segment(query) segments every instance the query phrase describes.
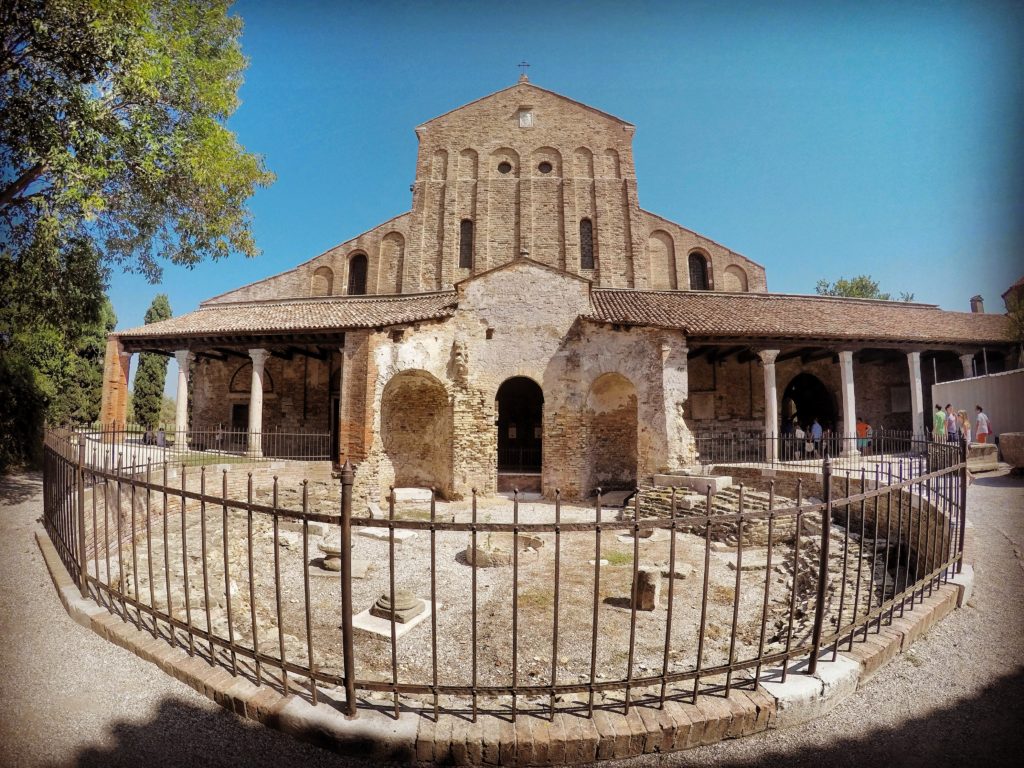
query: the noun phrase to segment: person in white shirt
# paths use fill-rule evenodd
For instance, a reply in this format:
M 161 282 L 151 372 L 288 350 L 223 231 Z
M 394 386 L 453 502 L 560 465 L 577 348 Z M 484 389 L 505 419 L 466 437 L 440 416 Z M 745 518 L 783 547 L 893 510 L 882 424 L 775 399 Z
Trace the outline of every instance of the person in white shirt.
M 975 435 L 978 443 L 986 443 L 989 434 L 991 434 L 991 427 L 989 418 L 983 411 L 982 406 L 976 404 L 976 422 Z

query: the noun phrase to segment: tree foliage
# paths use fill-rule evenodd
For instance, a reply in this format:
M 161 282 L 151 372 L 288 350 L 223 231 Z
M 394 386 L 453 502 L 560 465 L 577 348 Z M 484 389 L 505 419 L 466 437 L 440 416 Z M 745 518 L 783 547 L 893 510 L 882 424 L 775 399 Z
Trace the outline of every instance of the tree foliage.
M 135 379 L 133 400 L 134 416 L 137 423 L 146 427 L 155 428 L 161 420 L 161 412 L 168 360 L 165 356 L 154 353 L 140 353 L 139 363 Z M 167 295 L 160 293 L 155 297 L 145 315 L 145 323 L 149 324 L 170 318 L 172 314 Z
M 879 284 L 868 275 L 860 275 L 849 279 L 840 278 L 834 282 L 830 282 L 826 279 L 821 279 L 816 283 L 816 290 L 817 295 L 888 300 L 893 300 L 890 293 L 881 291 Z M 914 301 L 914 293 L 900 292 L 899 301 L 910 302 Z
M 102 337 L 95 329 L 113 330 L 103 291 L 110 268 L 140 272 L 153 282 L 159 279 L 164 262 L 187 266 L 233 253 L 256 254 L 246 202 L 256 189 L 273 181 L 261 158 L 245 151 L 224 123 L 239 105 L 238 94 L 246 61 L 240 49 L 241 20 L 228 14 L 228 0 L 4 0 L 0 5 L 0 392 L 1 465 L 14 461 L 37 436 L 42 419 L 86 418 L 98 411 L 99 396 L 90 372 L 78 387 L 69 385 L 70 355 L 81 355 L 86 370 L 103 355 Z

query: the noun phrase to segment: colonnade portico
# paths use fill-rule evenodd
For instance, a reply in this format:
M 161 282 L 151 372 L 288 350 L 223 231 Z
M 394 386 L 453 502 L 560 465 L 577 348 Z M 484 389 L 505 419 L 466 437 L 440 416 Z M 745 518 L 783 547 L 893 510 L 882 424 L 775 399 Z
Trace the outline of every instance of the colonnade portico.
M 809 433 L 814 418 L 841 440 L 843 455 L 854 456 L 863 451 L 856 428 L 861 417 L 876 431 L 907 430 L 919 435 L 925 430 L 927 396 L 932 377 L 922 375 L 922 357 L 929 361 L 928 375 L 935 359 L 945 378 L 959 378 L 961 365 L 954 365 L 959 358 L 966 376 L 975 356 L 952 346 L 909 349 L 885 342 L 837 343 L 833 346 L 793 339 L 689 338 L 688 366 L 690 401 L 686 409 L 689 430 L 713 435 L 717 432 L 749 434 L 754 430 L 763 435 L 763 455 L 768 462 L 778 460 L 786 442 L 779 439 L 791 433 L 799 415 L 799 425 Z M 831 411 L 817 400 L 803 379 L 815 379 L 831 399 Z M 749 376 L 746 367 L 761 365 L 762 377 Z M 804 452 L 794 444 L 786 455 Z

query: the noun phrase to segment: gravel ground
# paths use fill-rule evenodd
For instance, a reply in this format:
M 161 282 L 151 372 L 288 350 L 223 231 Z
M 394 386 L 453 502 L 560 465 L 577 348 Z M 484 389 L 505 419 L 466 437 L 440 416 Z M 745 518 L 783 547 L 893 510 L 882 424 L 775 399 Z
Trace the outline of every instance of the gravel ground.
M 362 765 L 357 759 L 345 760 L 233 716 L 135 656 L 108 643 L 69 619 L 58 601 L 33 538 L 41 508 L 41 482 L 35 474 L 0 479 L 0 619 L 5 641 L 0 647 L 0 741 L 5 747 L 0 764 L 13 766 Z M 975 595 L 968 607 L 953 614 L 878 674 L 872 682 L 829 715 L 804 726 L 663 757 L 650 756 L 621 762 L 619 766 L 690 765 L 861 765 L 870 760 L 896 766 L 1005 765 L 1024 748 L 1024 658 L 1020 598 L 1024 591 L 1024 480 L 994 473 L 977 481 L 970 490 L 969 511 L 973 525 L 969 556 L 976 568 Z
M 792 729 L 776 731 L 657 758 L 638 758 L 617 763 L 616 768 L 663 765 L 684 766 L 722 765 L 849 766 L 874 765 L 920 767 L 1018 765 L 1024 749 L 1024 594 L 1024 479 L 1001 472 L 979 477 L 968 491 L 968 561 L 975 565 L 974 595 L 966 607 L 953 613 L 884 668 L 867 685 L 826 716 Z

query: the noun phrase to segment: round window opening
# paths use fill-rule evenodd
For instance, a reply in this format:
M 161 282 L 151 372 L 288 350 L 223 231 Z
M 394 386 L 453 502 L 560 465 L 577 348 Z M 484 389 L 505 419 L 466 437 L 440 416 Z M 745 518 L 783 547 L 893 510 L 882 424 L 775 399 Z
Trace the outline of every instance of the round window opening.
M 539 172 L 543 174 L 548 174 L 553 170 L 553 166 L 550 162 L 544 161 L 539 164 L 538 167 Z
M 497 169 L 500 173 L 505 174 L 509 173 L 512 169 L 512 165 L 507 161 L 503 161 L 498 164 Z

